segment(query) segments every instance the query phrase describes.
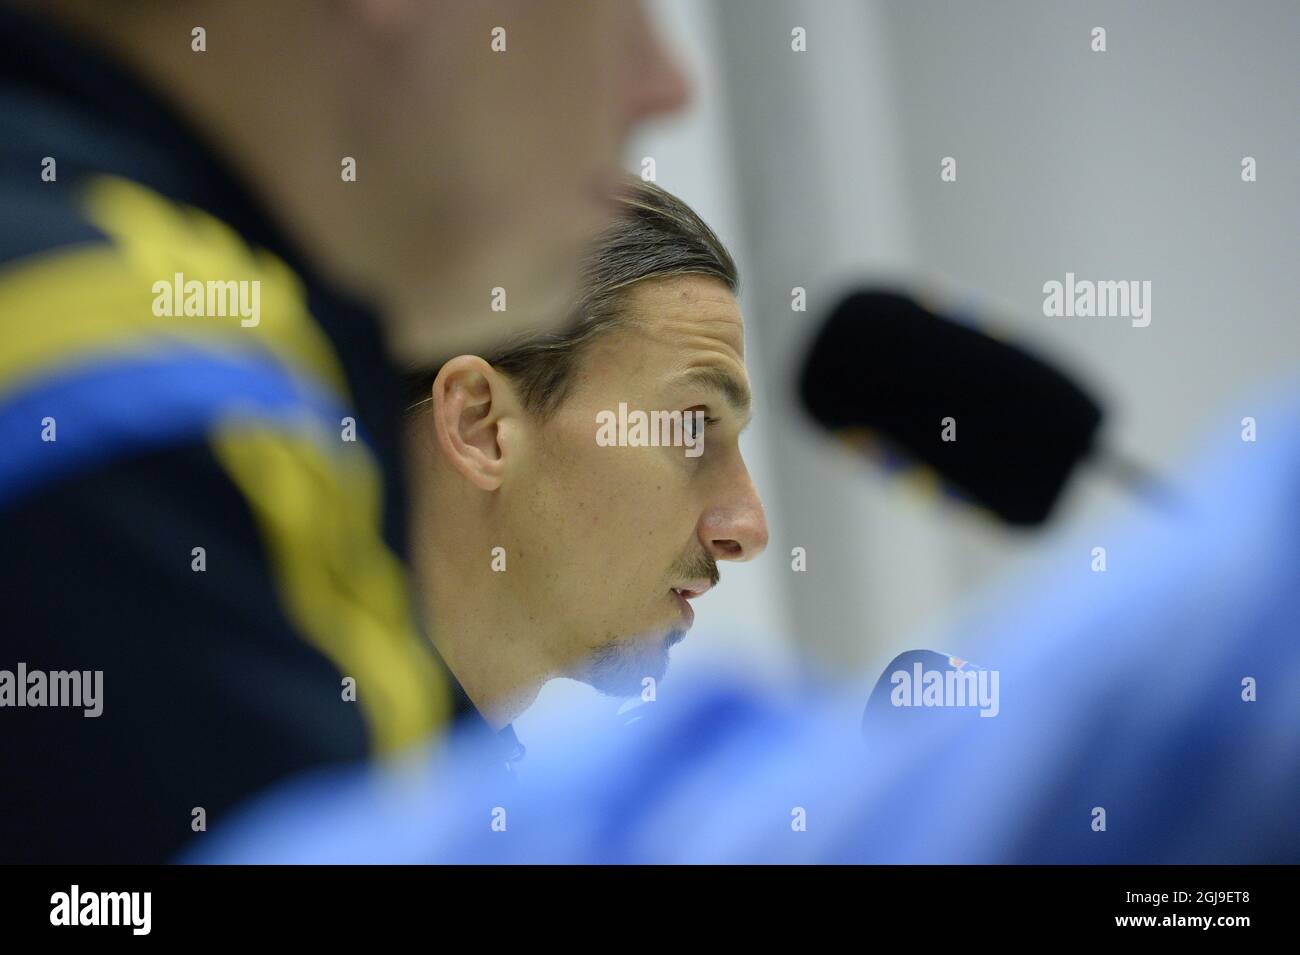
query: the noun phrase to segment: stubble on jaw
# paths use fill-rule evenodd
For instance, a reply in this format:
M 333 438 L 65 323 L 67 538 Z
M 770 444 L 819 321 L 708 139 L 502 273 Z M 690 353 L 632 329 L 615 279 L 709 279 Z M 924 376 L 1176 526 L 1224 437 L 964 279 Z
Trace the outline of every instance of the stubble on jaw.
M 657 683 L 663 680 L 668 668 L 670 648 L 685 637 L 685 630 L 673 629 L 654 642 L 642 638 L 610 638 L 598 645 L 587 657 L 581 674 L 574 677 L 606 695 L 616 697 L 630 697 L 640 695 L 644 688 L 644 680 L 649 677 Z

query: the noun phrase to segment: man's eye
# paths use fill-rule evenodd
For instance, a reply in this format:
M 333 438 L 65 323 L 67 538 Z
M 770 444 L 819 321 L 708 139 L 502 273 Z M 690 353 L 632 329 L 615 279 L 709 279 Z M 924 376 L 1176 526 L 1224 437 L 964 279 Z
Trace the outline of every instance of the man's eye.
M 699 431 L 703 429 L 707 425 L 715 423 L 719 419 L 700 416 L 693 412 L 688 412 L 684 415 L 686 431 L 693 437 L 697 437 Z

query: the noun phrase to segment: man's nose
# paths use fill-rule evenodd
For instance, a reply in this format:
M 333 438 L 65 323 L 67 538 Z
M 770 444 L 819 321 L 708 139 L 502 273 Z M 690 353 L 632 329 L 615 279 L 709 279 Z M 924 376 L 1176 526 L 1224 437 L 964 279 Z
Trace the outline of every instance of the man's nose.
M 700 522 L 699 532 L 702 544 L 714 560 L 747 561 L 762 553 L 768 543 L 768 530 L 762 502 L 752 481 L 746 472 L 739 494 L 728 501 L 707 510 Z
M 659 115 L 677 112 L 689 102 L 691 95 L 690 83 L 678 62 L 661 41 L 640 0 L 635 3 L 635 18 L 633 51 L 625 63 L 628 79 L 627 119 L 633 124 Z

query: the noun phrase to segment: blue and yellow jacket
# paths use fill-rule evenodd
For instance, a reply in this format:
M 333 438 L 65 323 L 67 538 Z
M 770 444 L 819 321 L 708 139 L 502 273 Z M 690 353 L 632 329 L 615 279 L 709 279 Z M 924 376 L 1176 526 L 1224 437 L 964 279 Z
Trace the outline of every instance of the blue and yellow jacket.
M 405 569 L 405 511 L 398 464 L 401 393 L 398 374 L 385 355 L 376 317 L 314 275 L 237 178 L 180 118 L 123 70 L 37 24 L 0 10 L 0 489 L 1 669 L 103 671 L 103 715 L 33 705 L 0 709 L 0 861 L 148 861 L 169 858 L 219 822 L 235 802 L 298 769 L 395 751 L 429 738 L 463 699 L 417 626 Z M 259 289 L 256 322 L 210 308 L 209 282 Z

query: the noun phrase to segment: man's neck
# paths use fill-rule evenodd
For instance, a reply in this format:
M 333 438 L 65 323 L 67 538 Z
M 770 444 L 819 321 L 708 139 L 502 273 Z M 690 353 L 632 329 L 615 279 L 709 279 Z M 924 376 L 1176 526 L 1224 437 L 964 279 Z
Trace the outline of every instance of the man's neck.
M 531 706 L 542 686 L 553 676 L 543 652 L 542 630 L 517 603 L 499 572 L 491 568 L 491 545 L 465 546 L 476 537 L 461 523 L 417 518 L 413 549 L 416 589 L 420 592 L 427 625 L 435 647 L 480 714 L 496 730 L 503 728 Z
M 520 654 L 515 643 L 507 639 L 496 639 L 490 630 L 477 625 L 470 615 L 449 608 L 448 602 L 430 598 L 427 613 L 431 634 L 436 648 L 476 709 L 494 730 L 500 730 L 528 709 L 535 700 L 546 678 L 537 674 Z

